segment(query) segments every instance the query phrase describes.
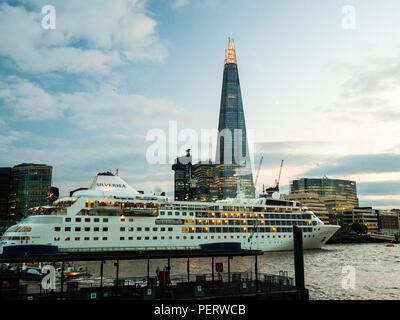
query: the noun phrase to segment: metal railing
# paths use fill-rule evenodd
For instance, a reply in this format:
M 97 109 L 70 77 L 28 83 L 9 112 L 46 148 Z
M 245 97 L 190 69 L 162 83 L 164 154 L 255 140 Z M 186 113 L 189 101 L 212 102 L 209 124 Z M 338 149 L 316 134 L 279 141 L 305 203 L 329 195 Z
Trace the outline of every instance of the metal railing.
M 182 250 L 199 249 L 199 247 L 197 246 L 149 246 L 147 247 L 91 247 L 69 248 L 59 248 L 60 253 L 61 252 L 92 252 L 113 251 L 141 251 L 164 250 Z

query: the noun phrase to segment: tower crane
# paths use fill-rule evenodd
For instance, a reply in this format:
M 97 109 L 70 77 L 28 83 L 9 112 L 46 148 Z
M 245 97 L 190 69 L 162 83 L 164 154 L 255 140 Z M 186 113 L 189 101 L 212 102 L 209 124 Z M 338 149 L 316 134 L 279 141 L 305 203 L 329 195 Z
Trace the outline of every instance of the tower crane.
M 279 186 L 281 174 L 284 160 L 281 161 L 281 162 L 279 174 L 278 179 L 275 180 L 277 190 L 279 190 Z
M 279 192 L 279 186 L 281 174 L 284 160 L 281 161 L 280 169 L 278 177 L 278 179 L 275 179 L 275 187 L 270 187 L 265 190 L 267 194 L 271 195 L 275 192 Z
M 263 156 L 262 154 L 260 160 L 256 175 L 254 186 L 255 190 L 256 190 L 257 183 L 260 171 L 261 165 L 263 160 Z

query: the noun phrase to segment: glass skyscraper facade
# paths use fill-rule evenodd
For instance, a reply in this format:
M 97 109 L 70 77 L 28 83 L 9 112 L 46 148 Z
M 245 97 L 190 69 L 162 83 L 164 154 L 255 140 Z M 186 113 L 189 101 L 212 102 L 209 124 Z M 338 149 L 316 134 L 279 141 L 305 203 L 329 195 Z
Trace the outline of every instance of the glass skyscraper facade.
M 305 192 L 318 194 L 324 196 L 344 196 L 347 202 L 354 207 L 358 207 L 358 201 L 355 181 L 337 179 L 321 178 L 304 178 L 300 179 L 291 181 L 290 189 L 290 193 L 294 194 L 299 193 L 303 193 Z
M 8 168 L 2 167 L 4 168 L 0 168 L 0 226 L 4 223 L 9 220 L 9 212 L 8 208 L 9 204 L 10 182 L 11 176 L 11 169 L 9 166 Z
M 245 120 L 240 85 L 234 41 L 229 38 L 228 48 L 225 53 L 225 59 L 218 129 L 219 134 L 218 136 L 216 158 L 216 181 L 218 188 L 219 198 L 223 199 L 231 197 L 236 197 L 237 193 L 238 181 L 242 192 L 245 197 L 250 198 L 255 197 L 255 193 L 249 153 Z
M 11 219 L 18 220 L 24 217 L 27 212 L 27 209 L 34 207 L 48 204 L 47 197 L 51 190 L 52 171 L 52 167 L 42 164 L 30 164 L 25 163 L 14 166 L 11 170 L 10 192 L 9 209 L 9 214 Z

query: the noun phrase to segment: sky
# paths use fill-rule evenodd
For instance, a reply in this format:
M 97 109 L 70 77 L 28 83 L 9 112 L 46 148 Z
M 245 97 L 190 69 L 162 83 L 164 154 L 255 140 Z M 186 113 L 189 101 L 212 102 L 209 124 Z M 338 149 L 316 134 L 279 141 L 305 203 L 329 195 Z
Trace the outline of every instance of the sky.
M 89 0 L 85 1 L 37 0 L 0 1 L 0 166 L 5 167 L 25 162 L 53 165 L 53 185 L 59 187 L 63 196 L 75 188 L 87 186 L 98 172 L 115 171 L 135 189 L 173 194 L 172 160 L 190 146 L 195 159 L 207 160 L 215 158 L 216 140 L 202 136 L 205 131 L 215 132 L 218 123 L 224 56 L 229 36 L 235 41 L 242 95 L 253 165 L 253 176 L 257 175 L 259 159 L 264 155 L 256 188 L 273 185 L 278 175 L 280 163 L 284 160 L 281 181 L 282 192 L 288 192 L 290 181 L 300 177 L 326 177 L 356 180 L 360 205 L 381 208 L 400 207 L 400 147 L 398 123 L 400 119 L 400 41 L 398 37 L 400 3 L 396 0 L 321 1 L 317 0 Z M 47 5 L 54 7 L 54 20 L 48 10 L 41 11 Z M 159 146 L 158 151 L 151 156 L 151 152 Z

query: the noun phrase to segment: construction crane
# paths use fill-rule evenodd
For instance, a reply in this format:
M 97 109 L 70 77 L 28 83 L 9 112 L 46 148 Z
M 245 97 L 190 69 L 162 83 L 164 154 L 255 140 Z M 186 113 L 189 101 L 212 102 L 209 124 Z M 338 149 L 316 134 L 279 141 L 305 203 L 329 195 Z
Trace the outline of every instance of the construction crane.
M 279 186 L 281 174 L 284 160 L 281 161 L 281 162 L 279 174 L 278 179 L 275 180 L 277 190 L 279 190 Z
M 272 195 L 275 192 L 279 192 L 279 186 L 281 174 L 284 160 L 281 161 L 280 169 L 278 177 L 278 179 L 275 179 L 275 187 L 270 187 L 265 190 L 268 195 Z
M 256 190 L 257 183 L 260 171 L 261 165 L 263 160 L 263 156 L 262 154 L 260 160 L 256 175 L 254 186 L 255 190 Z

